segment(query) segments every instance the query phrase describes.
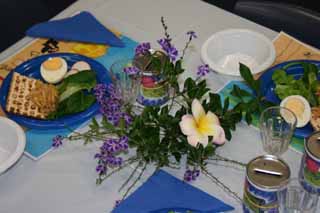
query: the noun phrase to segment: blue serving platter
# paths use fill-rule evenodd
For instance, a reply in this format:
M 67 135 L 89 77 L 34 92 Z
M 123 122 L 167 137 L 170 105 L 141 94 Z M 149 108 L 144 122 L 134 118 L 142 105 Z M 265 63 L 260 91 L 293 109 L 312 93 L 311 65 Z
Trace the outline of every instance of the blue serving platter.
M 13 73 L 13 71 L 21 74 L 27 76 L 37 79 L 43 80 L 40 73 L 40 67 L 42 63 L 46 60 L 51 57 L 61 57 L 65 59 L 67 63 L 69 70 L 74 63 L 78 61 L 84 61 L 90 64 L 92 70 L 96 72 L 97 79 L 97 83 L 104 83 L 109 84 L 111 81 L 109 74 L 107 70 L 103 65 L 96 61 L 90 58 L 81 55 L 69 53 L 54 53 L 37 57 L 27 61 L 23 63 L 18 66 L 12 71 L 8 75 L 4 80 L 0 89 L 0 104 L 3 110 L 5 109 L 7 97 Z M 86 121 L 96 114 L 99 110 L 99 106 L 97 102 L 90 107 L 86 110 L 82 112 L 69 115 L 63 117 L 58 119 L 52 120 L 43 120 L 17 115 L 10 113 L 6 112 L 6 115 L 11 119 L 24 126 L 28 128 L 40 129 L 65 128 L 74 125 L 82 123 Z
M 275 85 L 272 79 L 272 76 L 275 71 L 275 70 L 280 69 L 287 65 L 291 63 L 300 62 L 306 62 L 315 64 L 320 70 L 320 61 L 310 60 L 293 60 L 295 61 L 290 61 L 279 64 L 269 69 L 261 75 L 260 79 L 261 83 L 261 87 L 262 95 L 264 95 L 268 101 L 272 102 L 276 104 L 280 104 L 281 101 L 277 96 L 274 91 L 275 87 Z M 304 127 L 300 128 L 296 128 L 294 135 L 297 137 L 301 138 L 305 138 L 307 137 L 314 131 L 310 123 Z M 302 66 L 298 64 L 291 66 L 286 70 L 287 74 L 293 75 L 295 79 L 296 79 L 300 78 L 303 74 L 304 71 Z M 319 75 L 318 78 L 320 77 Z

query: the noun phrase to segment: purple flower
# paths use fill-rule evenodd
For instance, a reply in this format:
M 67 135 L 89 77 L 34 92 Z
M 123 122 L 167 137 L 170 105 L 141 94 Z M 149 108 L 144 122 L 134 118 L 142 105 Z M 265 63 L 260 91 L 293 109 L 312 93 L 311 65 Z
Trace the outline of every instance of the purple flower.
M 116 200 L 115 203 L 115 207 L 119 206 L 122 201 L 123 200 Z
M 192 171 L 188 169 L 187 169 L 184 175 L 184 179 L 186 182 L 190 182 L 192 179 Z
M 122 136 L 122 138 L 121 136 L 119 140 L 119 144 L 121 148 L 121 150 L 123 150 L 124 151 L 128 149 L 129 145 L 128 144 L 128 140 L 129 140 L 127 136 Z
M 140 44 L 136 47 L 135 51 L 135 55 L 141 55 L 148 54 L 150 49 L 151 49 L 151 46 L 149 42 L 144 42 Z
M 107 169 L 107 167 L 106 166 L 102 164 L 98 164 L 98 166 L 96 168 L 96 172 L 97 172 L 101 175 L 106 173 Z
M 200 65 L 198 68 L 197 75 L 201 77 L 202 77 L 209 73 L 210 69 L 209 70 L 209 65 L 207 64 L 203 64 L 205 65 Z
M 197 36 L 195 32 L 193 31 L 189 31 L 188 30 L 187 35 L 189 35 L 189 38 L 190 40 L 194 38 L 197 38 Z
M 133 66 L 128 66 L 130 67 L 126 67 L 122 70 L 129 75 L 135 75 L 139 73 L 140 71 L 137 67 Z
M 184 175 L 184 180 L 187 182 L 193 181 L 197 179 L 197 176 L 198 178 L 200 174 L 200 170 L 194 168 L 193 170 L 187 169 Z
M 98 103 L 101 104 L 103 102 L 106 95 L 107 89 L 107 85 L 105 84 L 97 84 L 94 89 L 94 94 L 96 98 Z
M 59 135 L 55 136 L 52 140 L 52 145 L 54 148 L 58 148 L 59 147 L 63 144 L 62 139 L 63 141 L 63 136 Z
M 163 39 L 158 40 L 158 42 L 163 50 L 165 51 L 169 58 L 173 61 L 175 61 L 178 55 L 178 52 L 176 48 L 171 44 L 169 39 L 165 38 L 161 38 Z

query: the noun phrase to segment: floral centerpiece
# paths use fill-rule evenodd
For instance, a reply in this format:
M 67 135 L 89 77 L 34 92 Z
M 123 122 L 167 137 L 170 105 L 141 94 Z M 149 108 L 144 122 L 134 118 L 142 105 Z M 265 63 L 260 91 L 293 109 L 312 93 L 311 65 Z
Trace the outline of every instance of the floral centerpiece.
M 119 190 L 126 188 L 122 198 L 124 199 L 149 166 L 157 170 L 163 167 L 179 168 L 185 164 L 181 162 L 182 156 L 186 156 L 185 173 L 183 179 L 187 181 L 195 180 L 201 173 L 207 176 L 213 181 L 236 198 L 241 200 L 239 196 L 231 190 L 210 172 L 207 165 L 218 160 L 245 166 L 245 164 L 217 155 L 215 151 L 233 136 L 231 132 L 236 129 L 236 124 L 241 121 L 244 114 L 248 124 L 253 113 L 260 109 L 263 101 L 261 96 L 253 101 L 246 102 L 240 98 L 248 94 L 236 86 L 232 93 L 241 99 L 239 104 L 234 107 L 229 107 L 229 98 L 222 100 L 218 94 L 212 93 L 208 87 L 204 78 L 209 72 L 209 65 L 199 65 L 197 72 L 197 79 L 187 78 L 181 87 L 178 82 L 178 77 L 184 72 L 182 62 L 186 52 L 193 39 L 197 38 L 195 32 L 191 31 L 187 33 L 187 41 L 180 57 L 178 51 L 173 44 L 166 25 L 163 18 L 160 19 L 166 36 L 157 41 L 166 57 L 161 62 L 152 50 L 150 43 L 142 43 L 135 48 L 136 57 L 147 56 L 151 59 L 151 65 L 162 71 L 170 89 L 170 97 L 168 102 L 160 107 L 150 106 L 139 108 L 129 104 L 124 104 L 114 85 L 98 84 L 94 90 L 96 98 L 101 107 L 102 120 L 98 121 L 94 118 L 89 126 L 90 130 L 84 133 L 75 132 L 65 139 L 72 140 L 84 140 L 85 144 L 97 141 L 103 141 L 98 153 L 94 157 L 97 161 L 96 171 L 98 175 L 95 183 L 100 184 L 109 177 L 128 166 L 134 166 L 132 173 Z M 242 75 L 252 88 L 258 88 L 258 83 L 253 78 L 247 66 L 241 65 Z M 64 138 L 58 136 L 54 138 L 53 144 L 56 148 L 61 145 Z M 123 71 L 135 75 L 140 70 L 133 67 L 128 67 Z M 128 149 L 134 150 L 134 154 L 129 155 Z

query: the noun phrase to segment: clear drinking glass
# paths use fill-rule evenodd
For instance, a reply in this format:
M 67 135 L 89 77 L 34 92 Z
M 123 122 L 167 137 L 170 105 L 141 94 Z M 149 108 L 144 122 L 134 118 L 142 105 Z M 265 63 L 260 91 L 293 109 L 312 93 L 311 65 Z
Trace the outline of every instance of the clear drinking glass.
M 140 72 L 136 74 L 131 74 L 124 72 L 124 68 L 129 67 L 133 67 L 133 66 L 139 69 L 139 71 L 141 67 L 140 64 L 132 59 L 122 59 L 113 63 L 110 68 L 112 81 L 120 95 L 125 105 L 129 104 L 133 104 L 136 100 L 139 92 L 141 81 L 141 72 Z
M 270 107 L 264 110 L 261 115 L 260 120 L 260 128 L 262 140 L 263 148 L 265 152 L 272 155 L 279 156 L 287 150 L 297 124 L 297 119 L 294 113 L 290 110 L 283 107 L 277 106 L 275 107 Z
M 301 184 L 301 182 L 299 178 L 291 178 L 286 188 L 278 192 L 279 205 L 279 209 L 281 213 L 316 213 L 317 206 L 318 202 L 318 198 L 317 194 L 311 193 L 305 190 Z

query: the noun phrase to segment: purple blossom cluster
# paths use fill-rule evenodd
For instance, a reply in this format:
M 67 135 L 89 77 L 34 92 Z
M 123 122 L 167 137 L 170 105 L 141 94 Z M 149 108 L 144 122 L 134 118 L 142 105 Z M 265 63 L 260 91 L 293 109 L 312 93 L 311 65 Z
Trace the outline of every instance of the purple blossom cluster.
M 184 175 L 184 180 L 187 182 L 193 181 L 197 179 L 197 176 L 198 178 L 200 174 L 200 170 L 196 169 L 190 170 L 191 169 L 187 169 Z
M 55 149 L 56 148 L 60 147 L 63 143 L 63 139 L 64 137 L 60 135 L 55 136 L 52 140 L 52 145 Z
M 131 116 L 127 113 L 121 111 L 121 101 L 119 93 L 116 88 L 113 84 L 109 84 L 108 86 L 104 84 L 97 84 L 95 88 L 94 89 L 94 93 L 98 103 L 100 104 L 100 111 L 103 116 L 112 124 L 116 126 L 119 125 L 120 119 L 124 119 L 126 126 L 129 126 L 131 124 L 132 120 Z
M 209 73 L 210 69 L 209 70 L 209 65 L 207 64 L 202 65 L 198 66 L 197 75 L 201 77 L 203 77 Z
M 137 67 L 133 66 L 128 66 L 130 67 L 126 67 L 122 70 L 129 75 L 135 75 L 139 73 L 140 71 Z
M 106 174 L 107 170 L 108 167 L 112 168 L 114 167 L 121 166 L 124 160 L 120 157 L 115 156 L 120 152 L 125 151 L 127 151 L 129 147 L 128 142 L 128 138 L 127 136 L 123 136 L 118 139 L 110 138 L 106 139 L 102 145 L 99 150 L 99 153 L 95 154 L 94 158 L 98 159 L 98 164 L 96 167 L 96 172 L 100 173 L 98 175 L 102 175 Z
M 178 50 L 171 44 L 170 39 L 166 38 L 161 38 L 163 39 L 158 40 L 158 42 L 163 50 L 164 50 L 169 58 L 173 61 L 175 61 L 177 58 L 178 54 Z
M 135 51 L 135 55 L 143 55 L 148 54 L 150 49 L 151 49 L 151 46 L 149 42 L 144 42 L 140 44 L 136 47 Z

